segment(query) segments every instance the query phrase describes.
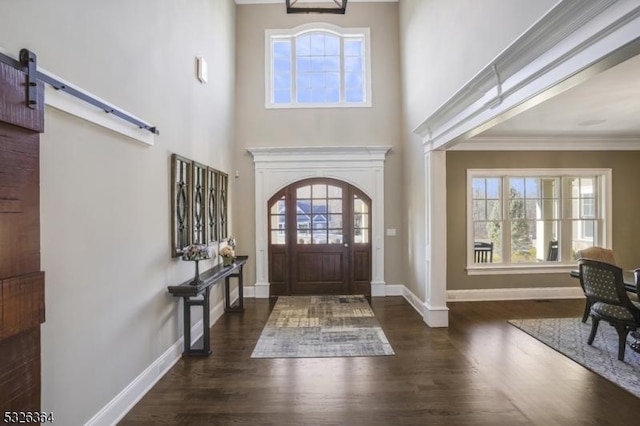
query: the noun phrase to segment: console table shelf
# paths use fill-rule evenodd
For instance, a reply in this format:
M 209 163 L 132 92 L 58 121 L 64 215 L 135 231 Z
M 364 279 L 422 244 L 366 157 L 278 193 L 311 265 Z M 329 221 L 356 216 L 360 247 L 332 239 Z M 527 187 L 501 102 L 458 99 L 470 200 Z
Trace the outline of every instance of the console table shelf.
M 248 260 L 248 256 L 237 256 L 232 265 L 228 266 L 218 265 L 200 274 L 201 282 L 197 285 L 192 285 L 190 280 L 175 286 L 168 286 L 168 290 L 173 296 L 182 298 L 184 303 L 184 356 L 206 356 L 211 354 L 209 333 L 210 329 L 210 290 L 215 284 L 224 279 L 225 285 L 225 312 L 243 312 L 243 267 Z M 203 331 L 202 348 L 191 347 L 191 310 L 192 306 L 200 306 L 203 310 Z M 230 289 L 230 278 L 237 278 L 239 298 L 236 305 L 231 306 Z

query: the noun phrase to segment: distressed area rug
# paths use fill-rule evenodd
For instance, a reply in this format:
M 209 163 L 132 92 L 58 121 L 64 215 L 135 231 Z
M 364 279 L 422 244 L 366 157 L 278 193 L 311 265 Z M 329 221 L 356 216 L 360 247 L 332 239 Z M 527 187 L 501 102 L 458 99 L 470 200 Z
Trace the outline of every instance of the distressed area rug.
M 321 357 L 352 357 L 394 355 L 394 351 L 389 343 L 365 297 L 361 296 L 280 296 L 277 301 L 252 354 L 251 358 L 298 358 Z
M 509 323 L 525 332 L 578 363 L 625 389 L 640 398 L 640 354 L 634 351 L 627 345 L 624 361 L 617 361 L 618 336 L 614 328 L 605 322 L 601 322 L 592 346 L 587 345 L 588 338 L 591 328 L 591 321 L 582 323 L 580 318 L 555 318 L 551 319 L 540 319 L 510 320 Z M 636 340 L 628 335 L 627 342 L 631 343 Z

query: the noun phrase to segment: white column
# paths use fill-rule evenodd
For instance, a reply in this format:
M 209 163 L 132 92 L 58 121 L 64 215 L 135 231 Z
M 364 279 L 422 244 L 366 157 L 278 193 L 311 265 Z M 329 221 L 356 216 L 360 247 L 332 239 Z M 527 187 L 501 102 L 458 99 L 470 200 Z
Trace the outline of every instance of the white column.
M 448 308 L 446 304 L 446 271 L 447 263 L 446 252 L 447 248 L 446 215 L 446 153 L 442 151 L 433 151 L 425 148 L 425 295 L 423 309 L 423 318 L 426 324 L 432 327 L 448 327 Z
M 255 190 L 256 232 L 256 271 L 255 298 L 269 298 L 269 289 L 270 285 L 268 281 L 268 231 L 266 225 L 267 209 L 265 197 L 265 180 L 267 177 L 264 170 L 256 168 L 255 175 Z
M 378 166 L 372 169 L 374 190 L 372 200 L 372 214 L 373 218 L 372 227 L 372 266 L 373 272 L 371 284 L 371 295 L 375 297 L 380 296 L 386 296 L 386 284 L 384 276 L 384 172 L 383 163 L 381 160 Z

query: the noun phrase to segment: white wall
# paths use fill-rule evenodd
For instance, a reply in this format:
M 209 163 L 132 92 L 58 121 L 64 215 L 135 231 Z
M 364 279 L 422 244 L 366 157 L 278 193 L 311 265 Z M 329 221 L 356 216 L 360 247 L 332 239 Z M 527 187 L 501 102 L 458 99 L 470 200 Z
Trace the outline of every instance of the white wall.
M 103 2 L 76 0 L 41 1 L 35 0 L 0 0 L 0 46 L 14 55 L 23 47 L 35 52 L 42 67 L 157 126 L 161 132 L 152 148 L 58 111 L 46 109 L 45 132 L 41 138 L 41 234 L 42 268 L 46 273 L 46 320 L 42 328 L 42 411 L 53 412 L 58 425 L 81 425 L 91 418 L 182 336 L 179 303 L 167 293 L 167 286 L 181 283 L 193 275 L 194 264 L 170 258 L 170 189 L 169 156 L 174 152 L 231 173 L 233 156 L 235 5 L 233 0 L 119 0 Z M 206 86 L 196 81 L 195 57 L 203 55 L 209 63 L 210 79 Z M 222 295 L 216 290 L 211 303 L 217 303 Z
M 249 147 L 318 146 L 392 146 L 385 160 L 385 228 L 396 228 L 398 236 L 385 237 L 385 280 L 387 284 L 403 284 L 405 280 L 405 234 L 402 193 L 402 149 L 400 141 L 400 78 L 398 32 L 398 3 L 349 3 L 346 15 L 287 15 L 283 2 L 278 4 L 252 5 L 239 5 L 237 11 L 238 23 L 237 27 L 236 146 L 237 167 L 239 172 L 235 202 L 237 213 L 236 222 L 243 224 L 238 229 L 238 252 L 255 254 L 255 210 L 254 168 L 252 156 L 245 150 Z M 344 27 L 369 27 L 371 38 L 372 82 L 372 108 L 265 109 L 265 58 L 264 45 L 265 29 L 278 29 L 293 28 L 306 22 L 326 22 Z M 249 267 L 245 277 L 247 283 L 255 283 L 255 267 Z
M 410 264 L 408 270 L 407 285 L 414 294 L 424 297 L 425 198 L 423 146 L 420 139 L 411 131 L 430 115 L 465 83 L 555 4 L 557 0 L 401 0 L 399 4 L 400 36 L 402 72 L 402 128 L 404 147 L 404 164 L 405 198 L 407 202 L 408 250 Z

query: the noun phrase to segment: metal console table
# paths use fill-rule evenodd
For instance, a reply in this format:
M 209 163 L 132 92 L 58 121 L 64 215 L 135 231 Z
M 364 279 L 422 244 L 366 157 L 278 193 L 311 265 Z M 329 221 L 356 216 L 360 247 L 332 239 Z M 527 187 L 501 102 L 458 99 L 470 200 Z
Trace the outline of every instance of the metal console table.
M 211 354 L 209 328 L 210 330 L 210 289 L 223 278 L 225 282 L 225 312 L 243 312 L 243 267 L 248 260 L 248 256 L 237 256 L 232 265 L 228 266 L 218 265 L 200 274 L 201 283 L 197 285 L 192 285 L 190 280 L 176 286 L 169 286 L 168 290 L 173 296 L 182 298 L 184 303 L 184 347 L 183 356 L 207 356 Z M 201 306 L 203 310 L 203 335 L 201 348 L 191 346 L 191 309 L 195 306 Z M 230 292 L 230 278 L 237 278 L 239 298 L 237 304 L 231 305 Z

